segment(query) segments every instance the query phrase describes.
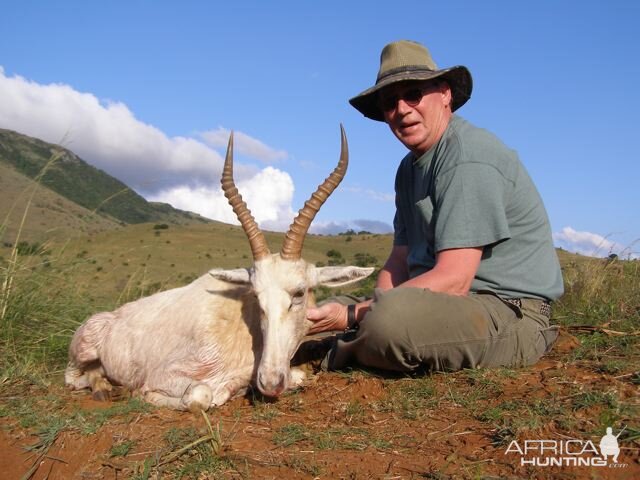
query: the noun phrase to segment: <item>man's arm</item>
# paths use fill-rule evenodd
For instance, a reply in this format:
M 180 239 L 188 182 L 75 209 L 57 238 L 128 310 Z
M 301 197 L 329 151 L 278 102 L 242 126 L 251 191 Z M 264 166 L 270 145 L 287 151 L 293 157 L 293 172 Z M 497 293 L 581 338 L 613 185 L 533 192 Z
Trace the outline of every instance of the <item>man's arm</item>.
M 391 253 L 382 269 L 379 273 L 376 285 L 376 288 L 387 290 L 398 286 L 409 279 L 407 267 L 408 246 L 393 246 Z
M 453 295 L 467 295 L 479 266 L 483 251 L 482 247 L 444 250 L 436 254 L 436 264 L 433 269 L 409 280 L 406 265 L 407 247 L 399 246 L 394 246 L 391 254 L 380 273 L 377 282 L 377 287 L 385 290 L 397 287 L 425 288 L 435 292 L 447 293 Z M 307 317 L 315 323 L 311 328 L 310 333 L 314 333 L 327 330 L 344 330 L 347 325 L 347 307 L 336 303 L 330 303 L 316 309 L 309 309 Z M 371 300 L 357 304 L 356 309 L 356 318 L 359 323 L 369 309 Z
M 483 249 L 482 247 L 475 248 L 464 248 L 444 250 L 436 254 L 436 266 L 431 270 L 402 283 L 401 287 L 410 287 L 425 288 L 435 292 L 447 293 L 453 295 L 467 295 L 480 265 Z

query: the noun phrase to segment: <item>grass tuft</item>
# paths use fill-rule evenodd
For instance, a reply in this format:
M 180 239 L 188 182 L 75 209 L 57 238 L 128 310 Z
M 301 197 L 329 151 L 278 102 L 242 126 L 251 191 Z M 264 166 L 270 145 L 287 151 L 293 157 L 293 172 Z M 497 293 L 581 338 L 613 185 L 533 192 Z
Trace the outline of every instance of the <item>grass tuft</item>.
M 299 442 L 308 438 L 310 435 L 305 426 L 297 423 L 290 423 L 279 428 L 274 432 L 272 440 L 275 444 L 281 446 L 286 447 Z

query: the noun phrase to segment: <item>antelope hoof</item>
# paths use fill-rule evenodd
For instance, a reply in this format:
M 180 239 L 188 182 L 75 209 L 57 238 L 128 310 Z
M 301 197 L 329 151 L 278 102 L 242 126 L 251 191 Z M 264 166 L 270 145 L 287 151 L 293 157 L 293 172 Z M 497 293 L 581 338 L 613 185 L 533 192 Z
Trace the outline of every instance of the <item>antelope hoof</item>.
M 98 390 L 93 392 L 92 393 L 92 399 L 94 400 L 103 402 L 110 401 L 111 397 L 110 392 L 105 390 Z
M 290 371 L 290 388 L 294 388 L 298 387 L 302 385 L 306 377 L 306 373 L 302 370 L 297 368 L 292 368 Z
M 187 394 L 187 409 L 193 413 L 198 413 L 200 410 L 207 411 L 212 403 L 212 391 L 206 384 L 200 384 L 193 387 Z

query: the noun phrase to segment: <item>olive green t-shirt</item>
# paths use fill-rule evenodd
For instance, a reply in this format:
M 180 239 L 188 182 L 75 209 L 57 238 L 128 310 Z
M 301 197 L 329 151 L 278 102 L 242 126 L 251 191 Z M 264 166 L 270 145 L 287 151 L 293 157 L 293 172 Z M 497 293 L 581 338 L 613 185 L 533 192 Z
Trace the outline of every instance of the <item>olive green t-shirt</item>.
M 408 266 L 411 278 L 434 268 L 436 252 L 448 249 L 471 247 L 484 247 L 481 262 L 471 287 L 471 291 L 490 290 L 506 298 L 528 297 L 555 300 L 563 294 L 563 283 L 557 255 L 553 244 L 549 221 L 541 197 L 517 155 L 490 132 L 476 127 L 455 114 L 439 142 L 418 159 L 411 153 L 402 160 L 396 175 L 396 213 L 394 221 L 394 245 L 408 246 Z

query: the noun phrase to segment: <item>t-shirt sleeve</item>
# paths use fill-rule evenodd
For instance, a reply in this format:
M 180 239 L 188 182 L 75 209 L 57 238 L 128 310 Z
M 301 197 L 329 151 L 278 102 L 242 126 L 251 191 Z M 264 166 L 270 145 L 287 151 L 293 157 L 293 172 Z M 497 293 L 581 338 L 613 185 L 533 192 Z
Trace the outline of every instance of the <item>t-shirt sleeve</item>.
M 402 184 L 402 174 L 403 165 L 402 161 L 396 174 L 395 183 L 395 199 L 396 211 L 393 222 L 394 232 L 394 237 L 393 246 L 405 246 L 409 244 L 405 220 L 402 211 L 406 209 L 401 206 L 402 200 L 400 192 L 404 192 L 405 190 Z
M 393 222 L 394 232 L 394 237 L 393 246 L 404 246 L 408 245 L 408 240 L 406 228 L 401 214 L 398 208 L 396 211 Z
M 437 213 L 435 220 L 435 252 L 455 248 L 480 247 L 497 243 L 511 237 L 505 207 L 508 193 L 511 187 L 510 183 L 495 167 L 482 163 L 469 162 L 458 165 L 441 174 L 436 185 L 435 209 Z

